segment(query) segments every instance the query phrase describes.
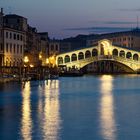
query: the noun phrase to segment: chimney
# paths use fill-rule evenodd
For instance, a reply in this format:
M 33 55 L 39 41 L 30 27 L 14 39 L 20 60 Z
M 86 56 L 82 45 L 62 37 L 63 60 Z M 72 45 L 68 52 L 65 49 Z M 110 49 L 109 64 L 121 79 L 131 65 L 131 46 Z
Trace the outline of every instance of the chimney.
M 1 8 L 1 13 L 3 16 L 3 8 Z

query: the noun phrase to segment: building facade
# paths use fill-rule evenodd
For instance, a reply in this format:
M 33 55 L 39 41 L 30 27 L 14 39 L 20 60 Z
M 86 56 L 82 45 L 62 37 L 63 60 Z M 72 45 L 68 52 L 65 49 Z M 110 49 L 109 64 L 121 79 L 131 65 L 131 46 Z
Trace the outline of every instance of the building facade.
M 47 63 L 49 63 L 50 67 L 54 67 L 56 64 L 56 54 L 57 56 L 60 52 L 60 44 L 59 40 L 50 40 L 49 43 L 49 58 L 47 59 Z
M 26 45 L 26 39 L 27 23 L 27 19 L 23 17 L 17 15 L 9 14 L 11 15 L 7 15 L 3 16 L 3 20 L 2 33 L 3 42 L 2 44 L 3 54 L 2 61 L 1 65 L 4 66 L 18 67 L 23 65 L 24 51 L 24 49 Z
M 40 43 L 39 54 L 39 60 L 41 61 L 41 65 L 44 66 L 46 66 L 48 61 L 49 55 L 49 43 L 48 32 L 41 32 L 43 33 L 38 33 L 40 37 L 41 45 Z
M 112 41 L 113 44 L 116 45 L 123 47 L 135 49 L 139 49 L 140 51 L 140 31 L 137 27 L 136 29 L 130 31 L 120 32 L 112 33 L 104 34 L 96 36 L 95 36 L 92 38 L 87 40 L 87 46 L 97 45 L 97 42 L 102 39 L 107 39 L 111 41 Z
M 26 33 L 24 32 L 9 28 L 8 27 L 4 27 L 3 29 L 4 37 L 4 51 L 3 66 L 11 66 L 18 67 L 22 65 L 23 65 L 24 51 L 24 47 L 26 43 L 25 39 L 26 37 Z
M 56 40 L 51 40 L 49 43 L 49 56 L 51 56 L 59 54 L 60 48 L 60 42 Z

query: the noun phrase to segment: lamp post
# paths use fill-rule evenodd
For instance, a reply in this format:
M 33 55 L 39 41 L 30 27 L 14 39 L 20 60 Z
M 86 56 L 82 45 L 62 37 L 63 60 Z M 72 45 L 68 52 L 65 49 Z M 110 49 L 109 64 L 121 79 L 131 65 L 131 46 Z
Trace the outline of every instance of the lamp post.
M 25 71 L 25 75 L 27 75 L 29 64 L 29 60 L 28 56 L 25 56 L 24 59 L 24 63 Z M 26 68 L 27 66 L 27 70 Z

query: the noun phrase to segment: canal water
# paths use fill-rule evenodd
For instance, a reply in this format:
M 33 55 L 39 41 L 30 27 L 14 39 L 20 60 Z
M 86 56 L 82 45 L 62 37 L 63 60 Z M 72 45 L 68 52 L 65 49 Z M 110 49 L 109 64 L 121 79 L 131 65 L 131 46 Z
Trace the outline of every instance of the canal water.
M 58 80 L 40 81 L 42 82 L 36 81 L 28 82 L 24 85 L 17 83 L 8 83 L 0 85 L 0 140 L 139 140 L 140 138 L 140 76 L 136 75 L 123 75 L 113 76 L 109 75 L 91 76 L 87 76 L 80 77 L 71 77 L 59 78 Z

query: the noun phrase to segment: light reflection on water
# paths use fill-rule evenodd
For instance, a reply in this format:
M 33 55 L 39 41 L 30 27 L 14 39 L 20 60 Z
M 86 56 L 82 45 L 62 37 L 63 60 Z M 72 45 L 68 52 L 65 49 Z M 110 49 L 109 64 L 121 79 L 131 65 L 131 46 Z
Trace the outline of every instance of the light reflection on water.
M 58 139 L 58 135 L 60 127 L 60 113 L 59 109 L 60 111 L 59 96 L 59 81 L 57 80 L 50 81 L 49 79 L 48 83 L 49 84 L 45 86 L 45 101 L 43 111 L 43 127 L 44 139 L 51 140 L 56 140 Z
M 116 132 L 115 134 L 116 129 L 115 118 L 114 112 L 114 108 L 113 93 L 112 94 L 113 86 L 113 77 L 109 75 L 105 75 L 100 78 L 101 83 L 100 88 L 101 95 L 100 104 L 100 111 L 101 133 L 106 140 L 115 140 L 116 138 Z
M 139 110 L 140 102 L 140 76 L 111 76 L 107 75 L 101 76 L 89 76 L 69 78 L 59 78 L 59 80 L 54 80 L 46 82 L 42 81 L 33 81 L 25 83 L 25 88 L 20 89 L 22 84 L 12 83 L 1 84 L 0 95 L 0 140 L 15 140 L 19 138 L 19 140 L 125 140 L 133 139 L 135 140 L 140 139 L 140 108 Z
M 27 82 L 25 85 L 25 87 L 22 91 L 23 100 L 22 103 L 22 117 L 21 126 L 21 130 L 22 138 L 25 140 L 31 140 L 32 138 L 32 126 L 31 111 L 31 102 L 30 98 L 31 92 L 30 82 Z
M 32 89 L 30 82 L 29 82 L 25 84 L 25 88 L 22 91 L 23 100 L 22 103 L 22 111 L 21 130 L 22 139 L 26 140 L 30 140 L 34 138 L 33 134 L 34 132 L 33 129 L 36 129 L 32 127 L 38 127 L 40 128 L 36 131 L 40 131 L 38 136 L 37 137 L 39 136 L 39 139 L 50 140 L 58 140 L 59 131 L 60 127 L 60 113 L 59 94 L 59 81 L 57 80 L 50 81 L 50 79 L 47 84 L 45 83 L 41 83 L 43 84 L 38 86 L 38 90 L 37 92 L 39 96 L 38 105 L 38 109 L 37 114 L 38 118 L 37 123 L 38 121 L 38 126 L 33 126 L 36 124 L 33 124 L 33 116 L 31 116 L 32 112 L 31 111 L 31 87 Z M 40 135 L 41 134 L 43 135 Z

